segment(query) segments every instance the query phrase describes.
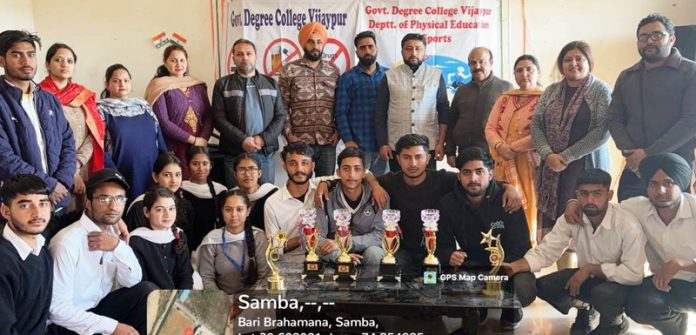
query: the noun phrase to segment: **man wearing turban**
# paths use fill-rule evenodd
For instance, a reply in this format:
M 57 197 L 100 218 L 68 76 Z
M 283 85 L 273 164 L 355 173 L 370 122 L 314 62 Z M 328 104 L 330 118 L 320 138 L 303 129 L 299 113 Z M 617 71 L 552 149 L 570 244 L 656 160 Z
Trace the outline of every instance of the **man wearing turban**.
M 279 79 L 280 88 L 287 113 L 284 134 L 289 143 L 301 141 L 311 146 L 315 153 L 315 176 L 333 175 L 336 161 L 336 144 L 339 139 L 334 122 L 334 106 L 335 92 L 340 71 L 334 64 L 322 59 L 323 50 L 328 39 L 326 27 L 319 22 L 311 22 L 304 25 L 298 33 L 298 40 L 303 49 L 303 58 L 287 63 L 280 72 Z

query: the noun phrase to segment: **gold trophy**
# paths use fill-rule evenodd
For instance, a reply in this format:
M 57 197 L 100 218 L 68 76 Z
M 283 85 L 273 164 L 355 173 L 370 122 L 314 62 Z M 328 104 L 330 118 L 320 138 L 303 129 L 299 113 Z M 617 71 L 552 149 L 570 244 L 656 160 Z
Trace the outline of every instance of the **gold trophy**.
M 272 273 L 267 280 L 268 282 L 268 292 L 272 294 L 282 294 L 285 290 L 284 278 L 280 274 L 280 269 L 277 263 L 280 258 L 280 254 L 279 249 L 282 249 L 287 239 L 286 234 L 280 229 L 275 236 L 268 238 L 268 245 L 266 249 L 266 261 L 270 268 Z
M 351 214 L 348 209 L 336 209 L 333 213 L 336 223 L 335 240 L 338 245 L 340 252 L 336 262 L 336 273 L 333 279 L 336 281 L 355 281 L 357 277 L 357 271 L 349 253 L 352 248 L 352 234 L 349 226 L 350 224 Z
M 316 219 L 316 210 L 312 208 L 310 209 L 304 209 L 300 210 L 300 219 L 305 246 L 307 250 L 307 254 L 304 261 L 304 270 L 302 275 L 302 279 L 310 278 L 313 279 L 324 279 L 322 263 L 323 264 L 316 251 L 318 239 L 318 233 L 315 225 Z
M 378 281 L 401 282 L 401 273 L 395 256 L 394 255 L 400 246 L 400 229 L 397 222 L 400 220 L 400 211 L 393 209 L 385 209 L 382 214 L 385 230 L 382 240 L 382 247 L 386 254 L 381 260 L 379 270 Z
M 483 237 L 480 243 L 488 246 L 484 249 L 490 252 L 489 260 L 492 266 L 493 266 L 489 273 L 496 276 L 504 260 L 505 254 L 500 242 L 500 235 L 492 236 L 492 228 L 486 233 L 481 232 Z M 501 296 L 501 280 L 486 280 L 486 285 L 482 293 L 487 296 Z
M 436 237 L 438 229 L 439 214 L 439 210 L 435 209 L 425 209 L 421 211 L 421 218 L 423 222 L 423 231 L 425 246 L 428 253 L 423 262 L 423 270 L 424 272 L 423 283 L 428 284 L 435 284 L 441 272 L 441 266 L 439 260 L 434 255 L 436 248 Z

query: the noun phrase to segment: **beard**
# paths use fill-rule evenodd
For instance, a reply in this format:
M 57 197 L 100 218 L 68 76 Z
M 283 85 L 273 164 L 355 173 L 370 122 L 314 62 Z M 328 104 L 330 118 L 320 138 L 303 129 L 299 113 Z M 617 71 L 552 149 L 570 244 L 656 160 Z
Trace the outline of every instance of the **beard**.
M 322 50 L 317 49 L 309 50 L 305 48 L 303 48 L 304 53 L 304 57 L 311 61 L 319 61 L 322 57 Z
M 419 67 L 423 62 L 423 60 L 418 58 L 414 56 L 407 59 L 404 59 L 404 62 L 410 66 L 410 67 L 415 68 Z
M 244 63 L 244 62 L 238 65 L 236 71 L 243 75 L 247 75 L 253 73 L 254 69 L 254 65 L 248 62 Z
M 376 56 L 372 55 L 366 55 L 363 57 L 359 57 L 358 56 L 360 65 L 364 67 L 369 67 L 373 65 L 376 61 Z
M 293 174 L 288 174 L 288 179 L 294 183 L 298 185 L 303 185 L 309 182 L 310 178 L 310 175 L 301 172 L 297 172 Z
M 584 206 L 582 210 L 584 214 L 588 216 L 589 217 L 594 217 L 602 215 L 606 212 L 607 208 L 600 208 L 593 206 Z
M 654 63 L 663 60 L 669 56 L 672 48 L 668 45 L 661 46 L 663 47 L 657 46 L 647 46 L 639 50 L 639 53 L 644 61 L 648 63 Z M 652 54 L 647 54 L 647 50 L 653 48 L 657 50 Z

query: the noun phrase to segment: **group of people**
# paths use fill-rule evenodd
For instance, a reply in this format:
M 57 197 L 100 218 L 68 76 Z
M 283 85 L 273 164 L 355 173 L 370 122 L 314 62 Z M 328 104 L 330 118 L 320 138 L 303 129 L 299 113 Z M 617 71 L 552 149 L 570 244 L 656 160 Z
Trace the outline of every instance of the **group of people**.
M 668 17 L 652 14 L 640 21 L 636 33 L 640 62 L 621 73 L 613 90 L 592 74 L 594 62 L 589 45 L 581 41 L 570 42 L 560 51 L 555 65 L 564 79 L 545 88 L 539 83 L 539 63 L 533 55 L 522 55 L 513 63 L 517 88 L 492 74 L 493 54 L 487 47 L 476 47 L 467 55 L 473 81 L 458 88 L 450 105 L 441 69 L 425 64 L 426 37 L 410 32 L 401 41 L 403 63 L 390 70 L 377 63 L 376 34 L 366 30 L 353 39 L 359 63 L 344 74 L 321 57 L 328 35 L 324 25 L 312 21 L 301 28 L 298 37 L 304 56 L 281 67 L 278 81 L 256 71 L 256 45 L 243 38 L 233 43 L 234 72 L 216 81 L 210 102 L 205 83 L 188 74 L 188 52 L 178 44 L 165 48 L 163 61 L 142 98 L 131 98 L 131 73 L 118 63 L 107 68 L 102 97 L 71 80 L 78 57 L 70 46 L 56 42 L 46 54 L 47 78 L 35 86 L 37 35 L 11 29 L 0 33 L 0 65 L 6 73 L 0 79 L 0 212 L 5 221 L 0 246 L 8 265 L 0 268 L 0 330 L 10 334 L 42 334 L 47 331 L 54 334 L 90 333 L 145 334 L 146 297 L 154 289 L 192 289 L 197 272 L 204 288 L 219 288 L 231 296 L 270 274 L 265 255 L 267 240 L 281 230 L 287 234 L 282 260 L 301 263 L 306 251 L 298 222 L 301 208 L 316 208 L 320 256 L 329 263 L 338 257 L 333 209 L 349 209 L 354 243 L 349 255 L 355 264 L 378 264 L 385 253 L 381 246 L 384 224 L 381 213 L 385 208 L 400 209 L 402 238 L 396 257 L 402 268 L 418 268 L 427 252 L 422 243 L 421 209 L 441 210 L 436 256 L 445 267 L 481 269 L 490 265 L 480 240 L 481 232 L 494 231 L 506 249 L 504 268 L 512 278 L 506 284 L 526 307 L 538 296 L 562 312 L 579 309 L 571 334 L 620 334 L 627 327 L 624 311 L 638 322 L 650 323 L 665 334 L 686 334 L 686 311 L 696 310 L 696 252 L 689 240 L 696 229 L 696 198 L 688 193 L 696 143 L 696 63 L 682 57 L 674 47 L 674 29 Z M 611 135 L 627 161 L 618 189 L 620 205 L 613 205 L 607 141 Z M 214 127 L 220 134 L 219 150 L 224 159 L 225 185 L 210 180 L 212 161 L 207 148 Z M 578 268 L 563 269 L 538 279 L 532 274 L 554 262 L 571 247 L 578 255 Z M 289 142 L 279 155 L 289 180 L 279 188 L 273 181 L 280 134 Z M 500 328 L 513 330 L 522 318 L 522 309 L 503 309 Z M 436 171 L 434 162 L 444 159 L 459 172 Z M 595 312 L 601 313 L 599 326 L 592 331 L 590 322 Z M 644 278 L 643 265 L 647 260 L 654 275 Z M 336 144 L 342 138 L 347 148 L 337 155 Z M 487 309 L 480 309 L 480 321 L 486 321 Z

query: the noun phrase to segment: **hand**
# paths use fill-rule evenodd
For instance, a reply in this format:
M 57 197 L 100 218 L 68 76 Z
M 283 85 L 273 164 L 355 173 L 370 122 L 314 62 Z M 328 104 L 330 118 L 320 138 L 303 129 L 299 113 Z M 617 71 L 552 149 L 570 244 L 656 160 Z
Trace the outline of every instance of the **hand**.
M 522 207 L 522 199 L 515 187 L 509 184 L 505 184 L 505 190 L 503 196 L 503 206 L 506 212 L 511 213 L 518 210 Z
M 389 200 L 389 195 L 383 187 L 377 183 L 375 183 L 376 185 L 371 184 L 372 188 L 372 201 L 374 205 L 375 205 L 380 209 L 384 209 L 386 206 Z
M 379 153 L 380 151 L 380 156 L 387 161 L 393 159 L 393 156 L 391 147 L 388 145 L 384 145 L 380 148 Z
M 193 145 L 196 146 L 206 147 L 207 145 L 207 141 L 204 139 L 200 137 L 196 137 L 195 136 Z
M 112 334 L 115 335 L 139 335 L 138 331 L 132 327 L 126 324 L 122 323 L 118 323 L 115 329 Z
M 530 268 L 529 264 L 524 257 L 510 263 L 504 262 L 501 266 L 502 270 L 509 276 L 512 276 L 518 273 L 525 272 L 529 272 Z
M 350 140 L 350 141 L 345 142 L 345 147 L 348 148 L 350 147 L 357 148 L 359 147 L 357 143 L 354 141 Z
M 247 137 L 242 143 L 242 149 L 248 153 L 251 153 L 255 152 L 261 148 L 257 146 L 257 145 L 253 137 Z
M 580 267 L 575 273 L 568 281 L 565 286 L 565 289 L 569 290 L 569 294 L 574 297 L 576 297 L 579 295 L 581 286 L 589 277 L 590 273 L 584 267 Z
M 567 163 L 560 155 L 553 153 L 555 154 L 549 154 L 546 158 L 546 163 L 549 168 L 553 171 L 559 173 L 561 172 L 567 168 Z
M 567 202 L 564 212 L 564 216 L 567 222 L 571 224 L 575 224 L 584 225 L 582 218 L 582 209 L 579 203 L 580 202 L 576 200 L 572 200 Z
M 449 265 L 452 267 L 457 267 L 461 266 L 464 262 L 468 255 L 463 251 L 458 250 L 453 252 L 452 252 L 451 256 L 450 254 Z
M 437 143 L 435 147 L 435 157 L 436 161 L 440 161 L 445 157 L 445 153 L 444 144 L 442 143 Z
M 57 182 L 55 187 L 49 199 L 54 205 L 60 202 L 69 193 L 67 189 L 61 182 Z
M 456 168 L 456 157 L 452 155 L 448 156 L 447 157 L 447 162 L 450 167 Z
M 504 262 L 503 261 L 500 268 L 503 272 L 504 273 L 509 276 L 512 276 L 517 273 L 517 270 L 513 264 L 514 263 Z
M 123 219 L 120 219 L 118 223 L 115 226 L 115 230 L 119 238 L 127 244 L 129 243 L 129 239 L 130 237 L 129 233 L 128 228 Z
M 635 149 L 631 150 L 626 150 L 632 153 L 626 157 L 626 161 L 627 165 L 633 172 L 637 174 L 639 165 L 642 160 L 646 157 L 646 154 L 644 149 Z
M 676 273 L 680 271 L 681 267 L 680 261 L 676 260 L 670 260 L 661 267 L 653 276 L 652 281 L 655 287 L 659 290 L 665 292 L 669 292 L 672 288 L 668 285 L 673 278 Z
M 329 142 L 334 146 L 339 142 L 340 138 L 339 134 L 336 132 L 329 138 Z
M 516 154 L 511 148 L 509 144 L 504 143 L 500 145 L 499 145 L 497 149 L 497 151 L 505 160 L 509 160 L 513 159 L 516 155 Z
M 335 250 L 338 250 L 338 246 L 334 239 L 325 239 L 320 243 L 319 248 L 319 250 L 321 255 L 325 255 Z
M 363 256 L 359 254 L 351 253 L 350 252 L 349 256 L 354 265 L 360 265 L 363 258 Z
M 265 142 L 261 136 L 259 135 L 253 136 L 255 144 L 257 148 L 261 149 L 265 146 Z
M 330 196 L 329 193 L 328 182 L 323 182 L 323 181 L 318 184 L 318 185 L 314 195 L 315 207 L 322 209 L 324 208 L 324 200 L 328 201 Z
M 112 251 L 118 246 L 119 240 L 117 237 L 111 236 L 104 232 L 92 232 L 88 234 L 88 246 L 90 251 L 94 251 L 98 250 L 105 251 Z
M 289 134 L 285 136 L 288 143 L 299 142 L 303 141 L 302 140 L 301 138 L 296 136 L 292 134 Z
M 74 176 L 73 189 L 73 193 L 78 195 L 83 194 L 84 194 L 86 189 L 85 184 L 83 179 L 79 173 L 78 173 Z

